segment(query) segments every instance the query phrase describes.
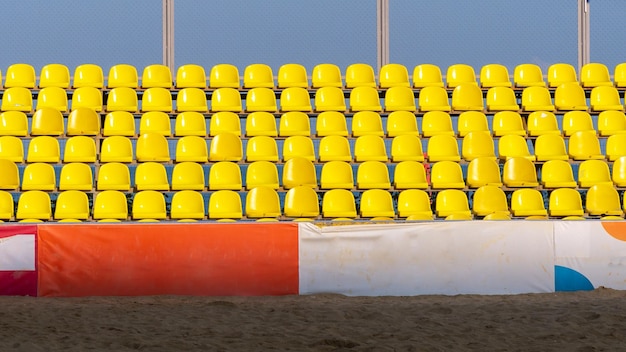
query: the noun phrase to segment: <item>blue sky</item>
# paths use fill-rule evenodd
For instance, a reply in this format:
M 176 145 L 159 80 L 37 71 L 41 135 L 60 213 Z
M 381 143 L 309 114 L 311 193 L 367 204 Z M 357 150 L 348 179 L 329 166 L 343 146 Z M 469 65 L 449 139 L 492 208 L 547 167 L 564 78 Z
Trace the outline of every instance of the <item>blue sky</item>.
M 343 69 L 351 63 L 362 62 L 376 66 L 376 0 L 319 0 L 315 1 L 283 0 L 252 1 L 248 0 L 214 1 L 196 0 L 177 0 L 175 4 L 175 41 L 176 67 L 189 62 L 209 67 L 218 63 L 232 63 L 243 69 L 246 65 L 257 62 L 269 64 L 277 72 L 279 65 L 290 62 L 301 63 L 310 70 L 318 63 L 326 62 L 335 63 Z M 473 1 L 451 0 L 428 1 L 420 0 L 390 0 L 390 60 L 411 68 L 420 63 L 435 63 L 444 69 L 453 63 L 467 63 L 477 68 L 488 63 L 502 63 L 512 69 L 519 63 L 535 63 L 545 68 L 555 62 L 577 63 L 577 0 L 535 0 L 517 1 L 495 0 Z M 4 3 L 0 18 L 5 30 L 1 40 L 0 70 L 4 73 L 10 64 L 20 62 L 30 63 L 38 70 L 47 63 L 60 62 L 72 69 L 82 63 L 100 64 L 106 70 L 116 63 L 129 63 L 139 68 L 162 61 L 161 36 L 161 0 L 120 0 L 98 1 L 68 0 L 24 0 Z M 626 33 L 622 25 L 626 7 L 626 1 L 620 0 L 591 1 L 591 60 L 607 64 L 611 70 L 617 63 L 626 61 Z

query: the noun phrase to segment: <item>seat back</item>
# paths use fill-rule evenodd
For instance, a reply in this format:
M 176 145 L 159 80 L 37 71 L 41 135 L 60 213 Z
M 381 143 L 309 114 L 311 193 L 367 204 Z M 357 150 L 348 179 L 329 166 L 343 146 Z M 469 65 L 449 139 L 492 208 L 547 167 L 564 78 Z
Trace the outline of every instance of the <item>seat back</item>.
M 312 76 L 312 88 L 329 87 L 337 87 L 341 88 L 343 85 L 340 68 L 336 64 L 325 63 L 316 65 L 313 69 Z
M 172 173 L 171 189 L 175 191 L 180 190 L 193 190 L 202 191 L 205 187 L 205 176 L 203 168 L 200 164 L 193 162 L 183 162 L 175 164 Z M 218 164 L 217 162 L 214 166 Z

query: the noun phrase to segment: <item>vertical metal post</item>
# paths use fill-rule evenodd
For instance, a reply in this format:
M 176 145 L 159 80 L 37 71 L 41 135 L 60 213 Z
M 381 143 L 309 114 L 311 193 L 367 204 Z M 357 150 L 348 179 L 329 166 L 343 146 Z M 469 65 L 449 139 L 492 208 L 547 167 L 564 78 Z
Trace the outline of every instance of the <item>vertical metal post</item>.
M 583 65 L 584 65 L 590 62 L 590 21 L 589 0 L 578 0 L 578 66 L 579 72 Z
M 162 34 L 163 61 L 163 65 L 169 66 L 173 73 L 174 67 L 174 0 L 162 0 L 163 13 L 162 16 L 163 23 Z
M 377 60 L 378 70 L 380 67 L 389 63 L 389 0 L 377 0 Z

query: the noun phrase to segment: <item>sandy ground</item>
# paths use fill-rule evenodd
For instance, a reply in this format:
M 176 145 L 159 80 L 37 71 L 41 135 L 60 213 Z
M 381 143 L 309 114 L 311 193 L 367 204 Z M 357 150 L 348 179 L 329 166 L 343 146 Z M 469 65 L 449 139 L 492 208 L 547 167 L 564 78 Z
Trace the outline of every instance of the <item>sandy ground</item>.
M 590 292 L 493 296 L 346 297 L 337 295 L 290 296 L 278 297 L 177 297 L 173 296 L 58 298 L 0 297 L 0 351 L 135 351 L 328 351 L 614 351 L 626 349 L 626 291 L 600 289 Z

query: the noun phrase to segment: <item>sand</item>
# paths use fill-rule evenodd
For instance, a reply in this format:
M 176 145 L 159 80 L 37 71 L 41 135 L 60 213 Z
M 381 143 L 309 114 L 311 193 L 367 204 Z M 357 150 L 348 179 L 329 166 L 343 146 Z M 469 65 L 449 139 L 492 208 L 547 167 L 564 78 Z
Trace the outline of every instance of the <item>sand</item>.
M 0 351 L 302 351 L 613 351 L 626 349 L 626 291 L 600 289 L 588 292 L 494 296 L 463 295 L 452 296 L 380 297 L 348 297 L 337 295 L 288 296 L 278 297 L 182 297 L 178 296 L 57 298 L 0 297 Z

